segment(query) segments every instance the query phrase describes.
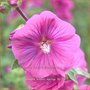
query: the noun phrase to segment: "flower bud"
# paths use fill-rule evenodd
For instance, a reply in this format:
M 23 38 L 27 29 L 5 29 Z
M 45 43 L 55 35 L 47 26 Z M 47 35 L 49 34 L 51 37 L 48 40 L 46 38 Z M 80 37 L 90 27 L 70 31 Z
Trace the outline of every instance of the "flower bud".
M 0 7 L 0 11 L 2 14 L 5 10 L 5 8 L 1 6 Z
M 1 1 L 0 8 L 0 12 L 3 13 L 8 13 L 9 12 L 11 8 L 9 4 L 7 3 L 9 2 L 4 2 L 6 1 L 2 2 Z
M 14 7 L 21 4 L 22 2 L 22 0 L 8 0 L 9 4 Z
M 8 0 L 9 4 L 12 6 L 17 6 L 17 4 L 18 0 Z

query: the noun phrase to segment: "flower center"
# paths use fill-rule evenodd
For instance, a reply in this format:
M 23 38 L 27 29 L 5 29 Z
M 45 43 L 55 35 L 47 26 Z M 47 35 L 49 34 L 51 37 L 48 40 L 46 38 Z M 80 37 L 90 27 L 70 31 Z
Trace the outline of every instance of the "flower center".
M 40 47 L 44 54 L 45 53 L 47 54 L 50 53 L 50 43 L 48 41 L 45 41 L 41 42 L 41 43 Z

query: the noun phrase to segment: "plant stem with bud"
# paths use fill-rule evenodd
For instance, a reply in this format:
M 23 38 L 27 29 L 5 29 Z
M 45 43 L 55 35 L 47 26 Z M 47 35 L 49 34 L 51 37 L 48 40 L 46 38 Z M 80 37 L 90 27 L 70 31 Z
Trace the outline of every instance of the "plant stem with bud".
M 17 5 L 16 9 L 21 16 L 22 16 L 25 21 L 29 20 L 28 19 L 19 7 Z

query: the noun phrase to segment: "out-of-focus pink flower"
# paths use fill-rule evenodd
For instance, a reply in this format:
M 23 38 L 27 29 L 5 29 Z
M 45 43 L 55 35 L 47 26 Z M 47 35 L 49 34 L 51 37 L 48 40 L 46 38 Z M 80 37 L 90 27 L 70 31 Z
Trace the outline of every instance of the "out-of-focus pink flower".
M 43 0 L 30 0 L 30 2 L 32 5 L 33 6 L 39 7 L 43 5 Z
M 17 6 L 17 4 L 18 0 L 8 0 L 9 4 L 12 6 Z
M 13 34 L 12 32 L 10 36 L 12 50 L 16 59 L 18 60 L 19 64 L 24 70 L 29 71 L 35 77 L 45 77 L 52 74 L 55 75 L 60 74 L 61 76 L 65 76 L 66 71 L 67 71 L 72 68 L 77 67 L 85 67 L 86 69 L 86 63 L 84 59 L 84 57 L 82 60 L 80 56 L 82 55 L 83 56 L 82 51 L 78 48 L 80 48 L 80 39 L 78 35 L 76 34 L 75 33 L 75 28 L 70 24 L 60 19 L 54 14 L 48 11 L 44 11 L 46 12 L 43 12 L 39 15 L 35 15 L 26 22 L 25 26 L 20 29 L 16 30 Z
M 43 5 L 43 1 L 42 0 L 22 0 L 22 3 L 21 3 L 20 7 L 22 9 L 22 11 L 24 11 L 26 14 L 29 14 L 29 12 L 28 12 L 30 8 L 32 8 L 32 7 L 41 7 Z M 16 19 L 19 15 L 18 12 L 15 10 L 10 12 L 10 14 L 8 15 L 8 17 L 7 17 L 7 22 L 9 24 L 11 23 L 12 19 Z M 15 0 L 11 0 L 12 1 L 11 4 L 15 4 L 16 2 L 14 2 Z M 17 1 L 17 0 L 16 0 Z
M 4 69 L 6 73 L 10 73 L 11 71 L 11 66 L 10 65 L 6 65 L 4 68 Z
M 60 18 L 69 22 L 72 20 L 73 15 L 72 14 L 72 10 L 74 7 L 73 1 L 71 0 L 51 0 L 51 3 L 53 7 L 54 8 L 56 13 Z
M 4 7 L 0 6 L 0 13 L 3 13 L 6 9 Z

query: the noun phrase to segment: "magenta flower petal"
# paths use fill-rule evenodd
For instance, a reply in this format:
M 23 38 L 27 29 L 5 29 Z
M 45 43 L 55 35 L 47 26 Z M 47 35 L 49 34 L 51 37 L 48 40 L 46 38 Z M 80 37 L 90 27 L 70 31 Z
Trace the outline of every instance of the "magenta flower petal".
M 73 90 L 74 89 L 74 85 L 76 85 L 73 81 L 69 80 L 65 80 L 65 77 L 63 77 L 59 75 L 50 75 L 46 77 L 42 78 L 36 78 L 31 75 L 31 73 L 26 71 L 25 74 L 26 80 L 26 84 L 28 88 L 29 86 L 30 90 L 36 89 L 34 90 Z M 82 83 L 81 85 L 80 83 L 83 82 L 81 78 L 81 76 L 78 78 L 77 78 L 79 82 L 80 90 L 85 90 L 83 89 L 88 90 L 90 90 L 85 88 L 89 88 L 89 86 L 85 86 L 84 84 L 84 87 Z
M 78 35 L 76 34 L 75 33 L 75 28 L 70 24 L 58 18 L 56 15 L 49 11 L 44 11 L 39 15 L 35 15 L 28 20 L 25 25 L 21 29 L 17 30 L 13 33 L 11 33 L 10 38 L 11 43 L 12 47 L 12 50 L 16 59 L 18 60 L 19 64 L 24 70 L 28 71 L 35 77 L 39 77 L 41 78 L 46 77 L 53 74 L 54 75 L 60 74 L 61 76 L 65 77 L 65 73 L 69 70 L 74 67 L 80 67 L 82 66 L 78 65 L 78 61 L 77 56 L 78 57 L 81 55 L 80 50 L 80 39 Z M 82 62 L 85 63 L 85 62 L 84 58 L 81 62 L 81 59 L 79 65 L 80 63 L 83 67 Z M 86 69 L 86 64 L 85 67 Z
M 54 75 L 56 76 L 51 75 L 47 77 L 43 78 L 36 78 L 32 77 L 32 76 L 29 72 L 25 72 L 26 80 L 26 84 L 29 88 L 30 87 L 31 90 L 35 89 L 36 90 L 57 90 L 64 84 L 65 78 L 64 78 L 59 75 Z
M 58 90 L 73 90 L 74 84 L 71 80 L 67 80 L 69 81 L 65 81 L 64 85 Z
M 74 62 L 73 67 L 76 68 L 80 67 L 81 69 L 87 72 L 86 66 L 88 65 L 86 65 L 85 56 L 82 50 L 80 49 L 76 50 L 74 53 L 74 58 L 75 56 L 74 60 L 75 58 Z M 77 65 L 77 63 L 78 63 L 78 64 Z
M 90 90 L 90 85 L 83 85 L 79 87 L 79 90 Z

